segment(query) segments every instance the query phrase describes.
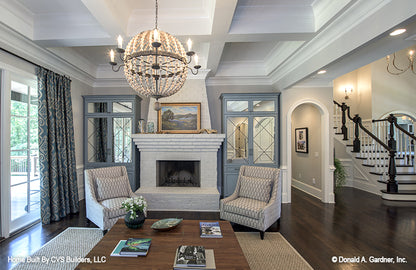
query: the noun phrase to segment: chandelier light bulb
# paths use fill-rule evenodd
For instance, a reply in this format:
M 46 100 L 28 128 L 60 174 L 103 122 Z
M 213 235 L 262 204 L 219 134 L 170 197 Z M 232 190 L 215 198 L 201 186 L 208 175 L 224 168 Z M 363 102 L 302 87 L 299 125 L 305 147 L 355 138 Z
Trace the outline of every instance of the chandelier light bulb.
M 188 51 L 191 51 L 192 49 L 192 40 L 190 39 L 188 39 L 187 43 Z
M 122 48 L 123 40 L 123 39 L 120 34 L 117 39 L 118 44 L 118 48 Z

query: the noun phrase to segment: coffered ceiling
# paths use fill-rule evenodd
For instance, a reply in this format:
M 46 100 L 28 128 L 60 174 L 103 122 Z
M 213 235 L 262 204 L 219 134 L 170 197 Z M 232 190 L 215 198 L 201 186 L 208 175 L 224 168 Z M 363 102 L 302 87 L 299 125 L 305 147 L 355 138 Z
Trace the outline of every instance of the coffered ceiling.
M 159 0 L 159 28 L 176 36 L 184 43 L 190 37 L 194 42 L 194 49 L 199 55 L 209 84 L 255 84 L 271 85 L 280 91 L 296 84 L 329 85 L 334 78 L 393 52 L 415 44 L 416 29 L 415 24 L 416 6 L 412 0 L 190 0 Z M 125 43 L 136 34 L 154 27 L 155 6 L 152 0 L 0 0 L 0 21 L 4 24 L 90 75 L 94 80 L 94 86 L 109 85 L 127 85 L 122 72 L 113 73 L 109 64 L 108 51 L 116 46 L 116 38 L 119 34 L 124 37 Z M 388 36 L 389 31 L 398 26 L 405 26 L 409 29 L 404 35 L 394 38 Z M 327 73 L 321 77 L 314 74 L 322 68 L 328 69 Z

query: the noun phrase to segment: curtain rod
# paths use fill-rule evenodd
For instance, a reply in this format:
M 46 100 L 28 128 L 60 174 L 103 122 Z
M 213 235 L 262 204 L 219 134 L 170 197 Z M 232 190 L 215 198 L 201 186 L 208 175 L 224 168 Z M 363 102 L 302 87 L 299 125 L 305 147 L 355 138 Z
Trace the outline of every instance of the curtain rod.
M 10 51 L 1 47 L 0 46 L 0 50 L 1 50 L 11 55 L 20 59 L 37 67 L 40 68 L 46 69 L 48 71 L 54 72 L 53 71 L 44 67 L 29 60 Z M 69 79 L 71 78 L 64 75 L 61 75 L 67 78 L 72 81 L 73 80 Z

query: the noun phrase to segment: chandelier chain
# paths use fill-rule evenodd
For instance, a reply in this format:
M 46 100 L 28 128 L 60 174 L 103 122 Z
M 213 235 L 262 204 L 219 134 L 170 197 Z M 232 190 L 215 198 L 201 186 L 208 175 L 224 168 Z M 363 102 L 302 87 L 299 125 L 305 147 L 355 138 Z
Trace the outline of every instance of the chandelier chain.
M 159 28 L 158 27 L 158 0 L 156 0 L 155 3 L 155 29 Z

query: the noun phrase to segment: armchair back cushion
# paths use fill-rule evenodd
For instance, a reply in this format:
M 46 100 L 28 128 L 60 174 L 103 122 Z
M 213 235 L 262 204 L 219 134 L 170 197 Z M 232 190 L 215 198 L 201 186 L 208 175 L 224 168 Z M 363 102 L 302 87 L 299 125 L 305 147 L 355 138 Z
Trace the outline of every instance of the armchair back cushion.
M 129 197 L 129 191 L 127 186 L 126 183 L 130 183 L 129 182 L 127 174 L 122 176 L 116 177 L 98 177 L 96 180 L 97 200 L 100 201 L 120 197 Z
M 272 187 L 272 179 L 259 178 L 255 177 L 250 177 L 242 175 L 241 174 L 240 179 L 241 183 L 240 184 L 239 196 L 256 200 L 264 202 L 268 202 L 270 198 Z

